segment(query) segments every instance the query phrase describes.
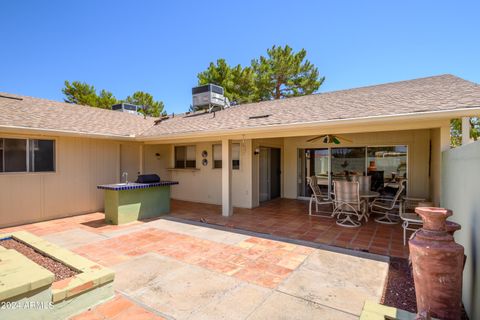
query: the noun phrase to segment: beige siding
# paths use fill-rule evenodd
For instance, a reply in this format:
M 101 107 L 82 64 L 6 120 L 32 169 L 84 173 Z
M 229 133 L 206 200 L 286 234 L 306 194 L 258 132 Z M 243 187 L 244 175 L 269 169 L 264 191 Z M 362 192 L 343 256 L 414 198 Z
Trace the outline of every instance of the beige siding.
M 128 173 L 128 181 L 132 182 L 136 180 L 139 173 L 141 173 L 140 156 L 141 158 L 141 144 L 135 143 L 122 142 L 120 145 L 120 171 L 119 173 L 121 177 L 124 172 Z M 124 177 L 121 181 L 123 182 Z
M 95 188 L 99 184 L 118 182 L 119 174 L 119 142 L 81 138 L 53 137 L 42 137 L 56 139 L 56 173 L 0 173 L 0 226 L 7 226 L 96 211 L 103 209 L 103 192 Z M 0 133 L 3 137 L 8 136 Z

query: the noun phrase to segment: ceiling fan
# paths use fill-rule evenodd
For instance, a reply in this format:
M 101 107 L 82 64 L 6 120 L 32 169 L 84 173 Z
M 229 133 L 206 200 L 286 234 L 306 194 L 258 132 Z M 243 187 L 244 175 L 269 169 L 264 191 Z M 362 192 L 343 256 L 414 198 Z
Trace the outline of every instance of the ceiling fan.
M 339 144 L 342 142 L 339 140 L 343 140 L 348 142 L 352 142 L 352 141 L 343 137 L 334 135 L 321 135 L 307 140 L 307 142 L 313 142 L 319 140 L 326 144 L 332 143 L 335 144 Z

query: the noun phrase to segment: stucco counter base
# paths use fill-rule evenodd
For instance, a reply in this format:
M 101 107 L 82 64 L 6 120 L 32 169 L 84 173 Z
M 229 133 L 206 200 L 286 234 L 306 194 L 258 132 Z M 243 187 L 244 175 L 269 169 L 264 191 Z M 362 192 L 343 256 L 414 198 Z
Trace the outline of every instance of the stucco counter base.
M 164 181 L 159 183 L 149 184 L 143 184 L 133 183 L 125 185 L 119 184 L 97 186 L 105 191 L 105 222 L 112 224 L 119 225 L 143 219 L 147 219 L 157 217 L 170 212 L 170 186 L 179 183 L 177 182 Z

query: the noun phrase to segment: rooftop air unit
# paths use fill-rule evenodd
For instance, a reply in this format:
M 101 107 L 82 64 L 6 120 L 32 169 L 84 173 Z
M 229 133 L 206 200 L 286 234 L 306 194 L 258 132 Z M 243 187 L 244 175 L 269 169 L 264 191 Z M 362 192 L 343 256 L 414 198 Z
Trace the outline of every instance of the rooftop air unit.
M 121 104 L 117 104 L 113 105 L 111 109 L 114 111 L 124 112 L 139 115 L 141 115 L 140 110 L 141 112 L 142 107 L 140 106 L 135 105 L 126 103 L 119 103 Z
M 216 107 L 224 108 L 229 106 L 229 101 L 224 95 L 224 89 L 220 86 L 212 84 L 204 85 L 192 88 L 192 106 L 195 111 L 200 110 L 205 110 L 212 111 Z

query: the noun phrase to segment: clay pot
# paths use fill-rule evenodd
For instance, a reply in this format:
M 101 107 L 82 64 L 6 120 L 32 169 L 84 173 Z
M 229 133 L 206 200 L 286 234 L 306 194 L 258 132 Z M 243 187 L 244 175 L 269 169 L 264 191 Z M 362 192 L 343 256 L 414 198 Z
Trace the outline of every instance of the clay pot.
M 447 232 L 446 221 L 447 217 L 452 215 L 451 211 L 443 208 L 425 207 L 418 207 L 414 210 L 422 217 L 423 226 L 409 242 L 410 256 L 412 262 L 418 313 L 425 313 L 433 317 L 441 319 L 460 319 L 462 304 L 461 298 L 462 288 L 462 275 L 464 255 L 464 247 L 454 242 L 453 236 Z
M 448 221 L 447 219 L 446 224 L 446 231 L 453 236 L 455 232 L 461 229 L 461 225 L 452 221 Z

